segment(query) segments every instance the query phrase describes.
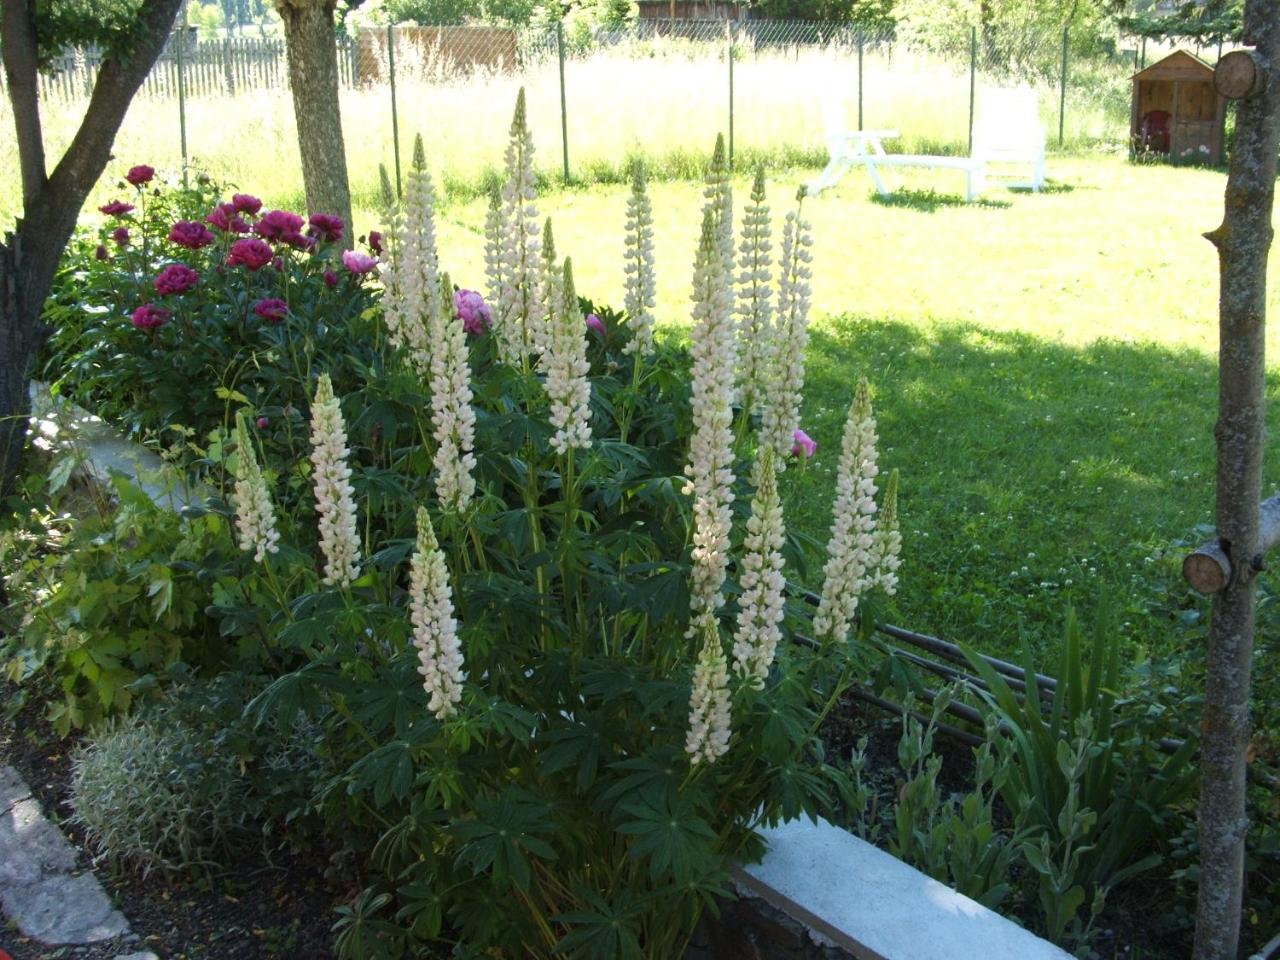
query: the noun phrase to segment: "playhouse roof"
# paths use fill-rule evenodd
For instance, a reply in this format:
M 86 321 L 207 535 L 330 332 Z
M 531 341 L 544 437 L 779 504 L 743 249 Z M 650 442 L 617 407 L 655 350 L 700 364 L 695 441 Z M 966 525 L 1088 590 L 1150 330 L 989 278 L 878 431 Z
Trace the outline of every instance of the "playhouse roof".
M 1212 81 L 1214 68 L 1205 61 L 1182 49 L 1179 49 L 1135 74 L 1131 79 L 1191 79 Z

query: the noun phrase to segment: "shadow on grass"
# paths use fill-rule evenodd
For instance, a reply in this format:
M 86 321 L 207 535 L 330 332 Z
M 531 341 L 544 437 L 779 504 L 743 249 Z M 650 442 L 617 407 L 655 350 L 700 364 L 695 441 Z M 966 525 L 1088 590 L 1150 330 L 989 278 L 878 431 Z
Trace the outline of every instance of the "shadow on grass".
M 1068 194 L 1076 191 L 1077 186 L 1061 181 L 1056 181 L 1052 179 L 1047 179 L 1038 192 L 1042 194 Z M 1027 195 L 1036 193 L 1031 187 L 1022 185 L 1008 187 L 1009 192 L 1018 194 Z
M 924 326 L 845 319 L 813 331 L 802 426 L 820 444 L 817 458 L 803 471 L 787 471 L 789 526 L 825 539 L 845 414 L 858 378 L 866 375 L 874 389 L 883 470 L 899 469 L 903 543 L 902 582 L 890 616 L 903 624 L 998 653 L 1015 654 L 1024 629 L 1040 659 L 1056 646 L 1067 606 L 1089 610 L 1104 588 L 1122 599 L 1124 630 L 1138 649 L 1158 653 L 1174 642 L 1177 607 L 1194 603 L 1177 573 L 1180 553 L 1170 546 L 1212 518 L 1217 373 L 1212 356 L 1148 344 L 1100 342 L 1082 348 L 964 324 Z M 1280 479 L 1280 463 L 1273 463 L 1267 480 Z M 1267 387 L 1273 400 L 1280 392 L 1274 376 Z
M 871 201 L 882 206 L 912 209 L 920 212 L 931 213 L 943 207 L 973 207 L 999 209 L 1011 207 L 1011 202 L 982 196 L 970 202 L 960 195 L 939 193 L 931 189 L 912 189 L 900 188 L 885 196 L 881 196 L 877 191 L 871 195 Z

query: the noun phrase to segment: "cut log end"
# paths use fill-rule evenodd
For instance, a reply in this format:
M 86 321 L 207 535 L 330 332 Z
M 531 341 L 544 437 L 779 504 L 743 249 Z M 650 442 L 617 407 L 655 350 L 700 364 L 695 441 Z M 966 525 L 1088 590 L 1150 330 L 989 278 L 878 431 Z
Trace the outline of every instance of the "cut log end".
M 1231 571 L 1230 560 L 1216 543 L 1203 545 L 1184 559 L 1182 570 L 1185 579 L 1193 589 L 1203 594 L 1215 594 L 1225 588 L 1230 579 Z
M 1226 98 L 1232 100 L 1240 100 L 1258 95 L 1265 87 L 1267 72 L 1265 64 L 1257 52 L 1250 50 L 1236 50 L 1223 55 L 1214 69 L 1214 84 L 1217 91 Z

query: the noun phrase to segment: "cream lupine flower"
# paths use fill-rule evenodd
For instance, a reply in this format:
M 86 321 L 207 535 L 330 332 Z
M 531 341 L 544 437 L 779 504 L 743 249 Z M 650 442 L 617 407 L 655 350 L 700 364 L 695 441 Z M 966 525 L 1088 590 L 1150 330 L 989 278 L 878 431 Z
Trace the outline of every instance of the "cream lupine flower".
M 534 332 L 534 351 L 541 356 L 548 349 L 554 317 L 563 307 L 563 267 L 557 263 L 555 245 L 551 217 L 545 219 L 542 236 L 541 249 L 541 282 L 540 291 L 542 298 L 541 309 L 545 320 Z
M 267 555 L 278 552 L 279 534 L 275 524 L 274 509 L 265 478 L 258 464 L 243 414 L 237 414 L 236 432 L 238 456 L 233 498 L 239 546 L 244 551 L 254 551 L 254 562 L 263 563 Z
M 338 399 L 334 396 L 330 379 L 327 373 L 320 376 L 312 408 L 311 459 L 314 469 L 314 488 L 321 546 L 325 561 L 322 583 L 348 587 L 358 574 L 357 559 L 359 549 L 354 492 L 350 482 L 351 470 L 348 464 L 349 451 L 345 424 Z
M 710 166 L 704 180 L 704 211 L 712 210 L 715 220 L 717 245 L 727 274 L 731 276 L 734 259 L 733 208 L 732 184 L 723 135 L 718 133 Z
M 839 463 L 832 523 L 822 595 L 814 621 L 815 638 L 843 644 L 862 593 L 875 583 L 878 556 L 876 542 L 877 438 L 869 388 L 865 380 L 860 380 L 844 431 L 842 451 Z
M 749 203 L 744 210 L 738 264 L 737 312 L 739 327 L 739 369 L 737 378 L 744 408 L 749 415 L 764 395 L 768 378 L 772 375 L 774 340 L 772 308 L 772 254 L 770 214 L 766 199 L 763 169 L 757 169 Z
M 417 513 L 417 531 L 416 548 L 411 560 L 410 607 L 413 641 L 418 650 L 420 675 L 429 698 L 428 708 L 441 722 L 454 714 L 462 692 L 464 662 L 459 639 L 445 557 L 439 546 L 427 510 L 420 506 Z
M 628 353 L 639 351 L 643 355 L 653 346 L 654 309 L 656 302 L 656 278 L 652 205 L 648 194 L 643 170 L 638 163 L 633 173 L 631 196 L 628 200 L 625 227 L 624 284 L 624 306 L 633 336 L 624 349 Z
M 444 311 L 439 282 L 440 270 L 434 216 L 436 199 L 433 182 L 427 167 L 421 135 L 416 138 L 403 207 L 388 225 L 389 259 L 383 270 L 384 293 L 383 312 L 393 344 L 407 350 L 416 371 L 424 379 L 430 376 L 434 340 L 430 331 Z
M 563 277 L 558 289 L 557 308 L 548 319 L 549 333 L 547 348 L 539 360 L 540 367 L 545 373 L 545 390 L 551 402 L 550 420 L 556 431 L 549 442 L 557 453 L 564 454 L 570 449 L 585 449 L 591 447 L 589 363 L 587 359 L 586 327 L 578 304 L 570 259 L 566 258 L 563 267 Z
M 731 731 L 730 694 L 726 661 L 717 626 L 714 620 L 708 620 L 702 626 L 703 642 L 693 674 L 688 731 L 685 748 L 694 766 L 704 762 L 712 763 L 727 752 Z
M 875 550 L 876 558 L 875 569 L 875 583 L 891 596 L 896 593 L 902 539 L 898 523 L 897 506 L 898 471 L 894 469 L 884 490 L 883 503 L 877 523 Z
M 500 188 L 494 187 L 490 192 L 484 230 L 485 245 L 484 250 L 487 302 L 494 306 L 499 304 L 504 286 L 507 282 L 502 249 L 505 230 L 502 209 L 502 194 Z
M 503 237 L 501 247 L 502 283 L 496 303 L 495 324 L 504 359 L 510 362 L 526 362 L 538 341 L 538 329 L 545 321 L 541 283 L 540 225 L 535 204 L 536 192 L 533 165 L 533 143 L 527 123 L 525 93 L 522 87 L 518 94 L 505 157 L 507 179 L 502 189 Z
M 785 469 L 786 459 L 794 443 L 794 434 L 799 425 L 799 408 L 805 377 L 805 359 L 808 343 L 808 316 L 811 299 L 810 285 L 813 237 L 810 224 L 803 218 L 802 210 L 805 188 L 800 187 L 797 210 L 787 215 L 782 241 L 778 305 L 774 327 L 773 354 L 773 370 L 767 381 L 760 442 L 773 446 L 780 472 Z
M 736 346 L 732 312 L 732 296 L 717 241 L 714 211 L 705 208 L 700 242 L 695 259 L 691 340 L 693 429 L 684 493 L 693 497 L 694 527 L 692 556 L 691 635 L 702 628 L 704 620 L 712 620 L 723 599 L 721 592 L 727 566 L 734 494 L 732 411 Z
M 437 444 L 433 462 L 437 472 L 436 483 L 437 494 L 446 509 L 462 511 L 468 505 L 476 488 L 472 472 L 475 466 L 474 445 L 475 414 L 473 408 L 465 327 L 450 309 L 436 314 L 430 332 L 434 347 L 430 367 L 430 376 L 433 434 Z M 439 278 L 438 298 L 452 305 L 453 288 L 447 273 Z
M 781 638 L 785 585 L 782 550 L 786 534 L 782 506 L 779 496 L 772 449 L 762 445 L 754 468 L 756 491 L 747 523 L 740 586 L 739 611 L 733 647 L 733 671 L 757 688 L 762 688 Z

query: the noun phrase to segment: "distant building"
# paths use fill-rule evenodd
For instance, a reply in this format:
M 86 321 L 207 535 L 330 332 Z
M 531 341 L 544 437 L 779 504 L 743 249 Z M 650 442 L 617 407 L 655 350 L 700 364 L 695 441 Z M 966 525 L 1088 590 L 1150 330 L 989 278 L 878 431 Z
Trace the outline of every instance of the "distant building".
M 679 21 L 744 21 L 749 18 L 747 5 L 743 3 L 689 0 L 638 0 L 638 19 L 642 21 L 674 20 Z

